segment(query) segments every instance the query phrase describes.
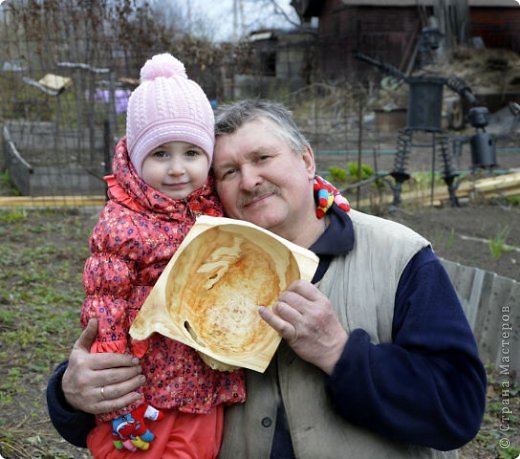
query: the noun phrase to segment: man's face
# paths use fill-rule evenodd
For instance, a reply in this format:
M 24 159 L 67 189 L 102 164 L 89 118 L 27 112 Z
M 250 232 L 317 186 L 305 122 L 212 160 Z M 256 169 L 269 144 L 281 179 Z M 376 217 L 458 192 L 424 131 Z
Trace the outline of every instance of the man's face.
M 312 185 L 315 169 L 313 154 L 310 150 L 303 155 L 293 152 L 289 145 L 273 132 L 276 128 L 270 120 L 258 119 L 245 124 L 234 133 L 217 138 L 215 147 L 213 164 L 216 178 L 217 190 L 227 216 L 248 221 L 270 230 L 294 242 L 306 227 L 313 224 L 314 208 Z

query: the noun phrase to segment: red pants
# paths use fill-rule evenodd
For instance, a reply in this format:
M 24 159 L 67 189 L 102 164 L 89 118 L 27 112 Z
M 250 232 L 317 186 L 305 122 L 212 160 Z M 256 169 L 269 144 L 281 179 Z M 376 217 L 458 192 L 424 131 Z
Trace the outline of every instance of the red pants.
M 164 418 L 160 421 L 146 421 L 148 427 L 155 437 L 147 451 L 138 450 L 134 452 L 125 449 L 117 450 L 114 446 L 112 440 L 112 430 L 111 423 L 104 423 L 97 426 L 89 433 L 87 440 L 88 447 L 95 459 L 139 459 L 143 458 L 150 459 L 212 459 L 216 458 L 221 445 L 223 429 L 223 405 L 219 405 L 207 414 L 195 414 L 185 413 L 174 410 L 163 410 Z

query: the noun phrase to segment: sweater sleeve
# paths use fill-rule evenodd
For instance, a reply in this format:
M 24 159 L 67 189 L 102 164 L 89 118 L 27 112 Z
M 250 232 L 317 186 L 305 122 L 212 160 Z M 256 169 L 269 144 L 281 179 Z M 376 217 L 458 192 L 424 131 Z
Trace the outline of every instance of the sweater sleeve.
M 90 319 L 95 317 L 98 321 L 98 331 L 96 339 L 91 348 L 91 352 L 98 353 L 109 352 L 124 353 L 129 351 L 128 335 L 130 324 L 130 319 L 134 317 L 131 309 L 138 308 L 140 304 L 133 305 L 136 295 L 132 295 L 138 280 L 137 263 L 143 254 L 142 238 L 131 211 L 110 201 L 103 210 L 90 238 L 89 245 L 91 254 L 85 264 L 83 274 L 83 287 L 86 295 L 83 304 L 81 314 L 81 323 L 84 328 Z
M 94 229 L 90 242 L 91 255 L 86 261 L 83 274 L 83 286 L 86 294 L 81 311 L 81 323 L 84 328 L 91 318 L 96 318 L 98 323 L 97 336 L 90 349 L 90 353 L 131 353 L 140 357 L 144 354 L 148 344 L 146 340 L 142 342 L 131 342 L 129 335 L 130 325 L 150 289 L 146 286 L 139 286 L 138 259 L 142 265 L 146 264 L 143 260 L 142 239 L 131 216 L 124 212 L 113 218 L 108 213 L 102 214 L 98 223 Z M 129 412 L 144 403 L 144 396 L 140 400 L 125 408 L 96 415 L 96 422 L 104 422 L 109 421 Z
M 444 450 L 459 448 L 477 435 L 483 415 L 485 405 L 486 377 L 484 368 L 479 358 L 476 343 L 453 287 L 441 263 L 430 248 L 425 248 L 415 255 L 401 276 L 396 296 L 391 343 L 373 344 L 365 330 L 357 329 L 351 333 L 342 355 L 326 385 L 331 399 L 340 414 L 352 423 L 404 442 Z
M 87 447 L 87 435 L 95 426 L 95 416 L 90 414 L 75 410 L 67 404 L 62 388 L 62 378 L 67 366 L 68 362 L 63 362 L 54 371 L 49 380 L 46 392 L 48 411 L 51 421 L 57 431 L 65 440 L 74 445 L 80 447 Z
M 86 262 L 83 277 L 83 284 L 86 295 L 81 312 L 81 323 L 84 328 L 90 319 L 95 317 L 98 321 L 98 332 L 97 337 L 91 348 L 91 352 L 111 352 L 124 353 L 128 351 L 127 338 L 129 327 L 128 311 L 131 306 L 128 300 L 132 286 L 135 282 L 135 274 L 134 263 L 126 259 L 118 253 L 105 251 L 92 254 Z

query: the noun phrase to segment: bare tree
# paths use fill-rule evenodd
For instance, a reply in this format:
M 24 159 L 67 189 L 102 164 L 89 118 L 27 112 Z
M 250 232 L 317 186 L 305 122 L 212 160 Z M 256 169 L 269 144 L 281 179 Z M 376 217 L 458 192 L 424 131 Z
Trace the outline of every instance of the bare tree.
M 219 22 L 213 21 L 206 15 L 206 11 L 201 8 L 196 8 L 191 0 L 150 0 L 149 6 L 157 21 L 163 26 L 169 29 L 174 29 L 181 35 L 186 35 L 202 39 L 211 42 L 215 41 Z
M 470 21 L 468 0 L 435 0 L 433 7 L 434 16 L 438 18 L 441 33 L 444 35 L 444 47 L 447 51 L 455 49 L 457 46 L 466 45 L 469 39 L 469 29 Z
M 276 0 L 242 0 L 244 3 L 244 7 L 247 12 L 246 17 L 247 19 L 245 25 L 247 30 L 252 30 L 275 26 L 281 28 L 293 28 L 301 26 L 301 21 L 295 9 L 293 8 L 289 10 L 282 7 L 281 2 Z

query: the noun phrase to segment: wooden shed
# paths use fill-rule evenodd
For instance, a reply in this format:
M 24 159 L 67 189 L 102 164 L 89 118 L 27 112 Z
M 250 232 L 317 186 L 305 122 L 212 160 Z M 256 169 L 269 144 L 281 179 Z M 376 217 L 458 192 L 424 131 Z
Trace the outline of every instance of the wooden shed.
M 439 0 L 307 0 L 297 1 L 293 0 L 292 4 L 305 19 L 318 18 L 319 22 L 317 35 L 316 70 L 327 78 L 345 78 L 354 79 L 359 69 L 366 69 L 366 65 L 356 60 L 353 55 L 353 51 L 361 51 L 366 54 L 376 56 L 404 71 L 414 53 L 420 32 L 427 24 L 428 17 L 433 15 L 434 5 L 439 5 Z M 479 37 L 487 48 L 507 48 L 520 53 L 520 5 L 514 0 L 468 0 L 470 23 L 467 28 L 470 37 Z

